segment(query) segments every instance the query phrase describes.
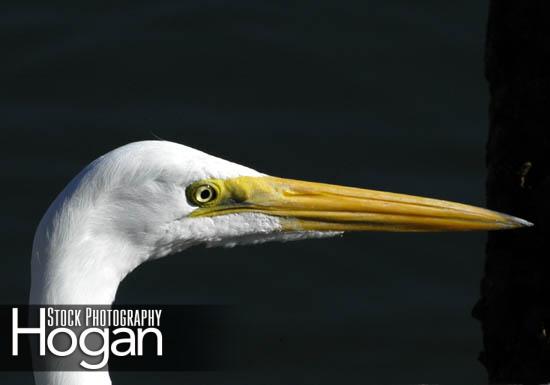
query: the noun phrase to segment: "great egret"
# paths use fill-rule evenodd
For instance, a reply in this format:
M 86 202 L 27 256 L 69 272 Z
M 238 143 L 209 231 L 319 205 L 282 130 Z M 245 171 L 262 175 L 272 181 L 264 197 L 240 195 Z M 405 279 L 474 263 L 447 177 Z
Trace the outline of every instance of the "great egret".
M 120 281 L 141 263 L 200 244 L 212 246 L 230 246 L 276 240 L 285 241 L 330 236 L 346 231 L 451 231 L 508 229 L 531 225 L 527 221 L 481 208 L 446 201 L 347 187 L 271 177 L 246 167 L 223 160 L 182 145 L 165 141 L 144 141 L 125 145 L 95 160 L 76 176 L 53 202 L 39 224 L 33 242 L 31 304 L 112 304 Z M 35 377 L 38 385 L 105 385 L 111 383 L 108 372 L 36 372 Z

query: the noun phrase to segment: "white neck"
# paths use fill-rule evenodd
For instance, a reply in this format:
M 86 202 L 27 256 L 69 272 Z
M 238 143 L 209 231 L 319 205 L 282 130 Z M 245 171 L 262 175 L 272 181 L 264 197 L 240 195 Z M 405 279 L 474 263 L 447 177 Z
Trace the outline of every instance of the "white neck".
M 34 372 L 35 383 L 38 385 L 107 385 L 112 385 L 108 371 L 100 371 L 94 372 L 88 371 L 90 372 Z
M 89 304 L 108 305 L 113 303 L 120 282 L 135 266 L 127 264 L 132 259 L 123 254 L 132 252 L 132 250 L 123 250 L 115 245 L 101 245 L 101 240 L 89 239 L 64 247 L 58 247 L 58 253 L 39 252 L 35 251 L 32 261 L 32 274 L 30 300 L 30 304 L 40 304 L 59 305 L 64 304 L 85 305 Z
M 109 305 L 113 303 L 119 285 L 122 280 L 135 266 L 127 265 L 128 261 L 135 260 L 124 254 L 133 250 L 103 244 L 100 239 L 87 239 L 81 238 L 80 241 L 73 240 L 57 245 L 55 249 L 46 244 L 41 245 L 35 241 L 32 263 L 32 278 L 30 298 L 30 304 L 59 305 L 64 304 L 83 305 L 94 304 Z M 95 372 L 35 372 L 35 381 L 37 385 L 111 385 L 108 370 Z

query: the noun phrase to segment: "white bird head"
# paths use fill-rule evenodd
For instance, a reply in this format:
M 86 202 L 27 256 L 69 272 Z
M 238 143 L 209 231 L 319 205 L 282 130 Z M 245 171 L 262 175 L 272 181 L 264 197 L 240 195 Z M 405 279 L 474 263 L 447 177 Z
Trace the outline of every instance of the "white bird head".
M 79 292 L 67 275 L 80 276 L 93 270 L 100 271 L 97 279 L 119 281 L 130 271 L 146 260 L 163 256 L 197 244 L 229 246 L 273 240 L 290 240 L 334 235 L 346 231 L 453 231 L 506 229 L 529 225 L 526 221 L 484 209 L 445 201 L 362 189 L 271 177 L 246 167 L 229 162 L 179 144 L 163 141 L 144 141 L 123 146 L 95 160 L 76 177 L 57 198 L 44 217 L 36 233 L 33 251 L 33 291 L 48 292 L 48 288 L 62 286 L 66 281 L 66 288 L 39 301 L 61 302 L 61 292 Z M 82 301 L 81 295 L 68 302 Z M 104 297 L 115 297 L 110 291 Z
M 439 200 L 354 188 L 271 177 L 253 170 L 178 144 L 162 141 L 144 141 L 123 146 L 97 159 L 76 176 L 52 204 L 40 223 L 33 243 L 31 304 L 109 304 L 113 302 L 119 284 L 128 273 L 146 260 L 161 257 L 197 244 L 231 246 L 238 244 L 328 236 L 348 231 L 450 231 L 506 229 L 530 225 L 527 221 L 480 208 Z M 108 372 L 36 372 L 36 384 L 110 384 Z

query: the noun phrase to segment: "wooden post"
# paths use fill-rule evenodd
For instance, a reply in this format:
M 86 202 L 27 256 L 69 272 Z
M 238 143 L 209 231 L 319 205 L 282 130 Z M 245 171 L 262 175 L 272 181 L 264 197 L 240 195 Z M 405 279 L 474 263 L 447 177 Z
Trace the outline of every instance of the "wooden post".
M 480 360 L 487 368 L 490 383 L 550 383 L 550 2 L 543 0 L 518 1 L 514 0 L 491 0 L 486 44 L 486 75 L 490 88 L 490 127 L 487 148 L 487 195 L 488 207 L 529 220 L 535 224 L 535 228 L 489 233 L 485 270 L 481 285 L 481 298 L 472 312 L 482 323 L 484 349 L 480 355 Z

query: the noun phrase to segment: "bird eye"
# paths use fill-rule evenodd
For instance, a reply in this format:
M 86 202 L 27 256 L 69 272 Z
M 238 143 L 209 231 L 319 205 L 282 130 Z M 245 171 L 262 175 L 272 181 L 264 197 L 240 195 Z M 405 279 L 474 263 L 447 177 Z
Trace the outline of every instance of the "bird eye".
M 218 195 L 217 190 L 211 185 L 207 184 L 203 184 L 195 187 L 192 192 L 188 196 L 191 202 L 199 206 L 212 201 L 216 199 Z

